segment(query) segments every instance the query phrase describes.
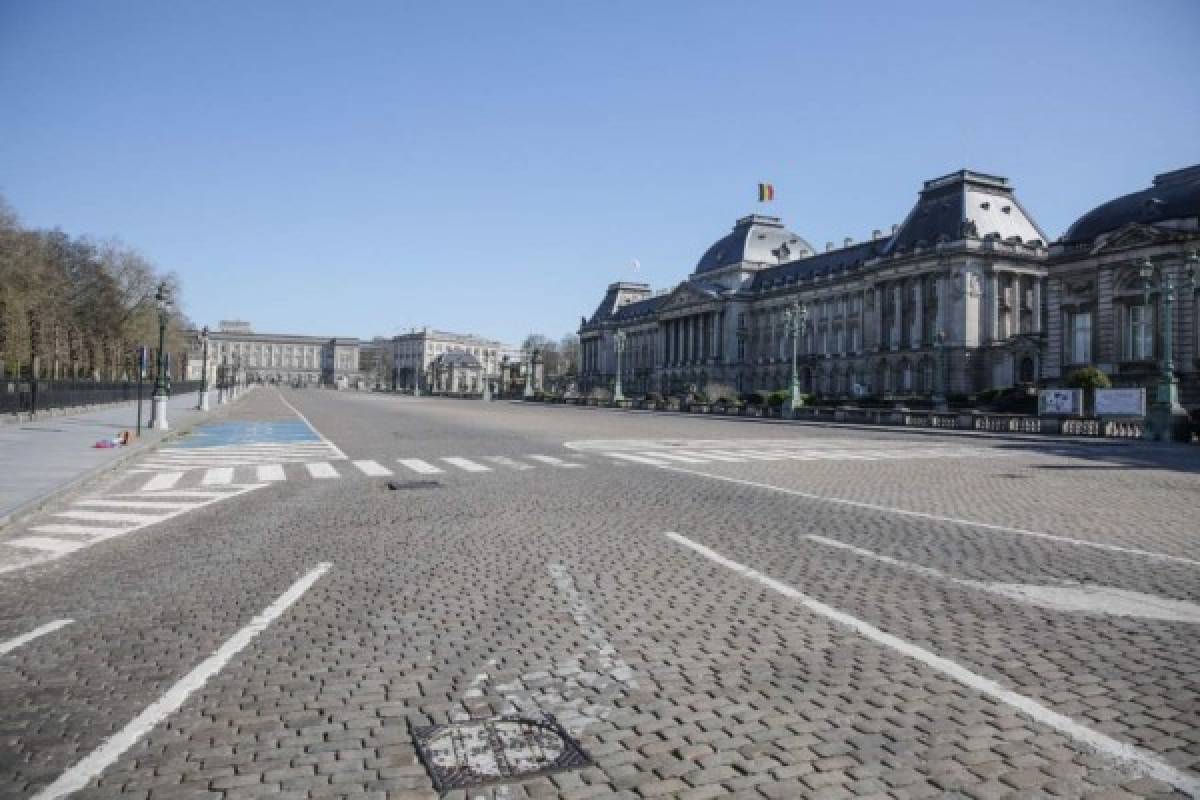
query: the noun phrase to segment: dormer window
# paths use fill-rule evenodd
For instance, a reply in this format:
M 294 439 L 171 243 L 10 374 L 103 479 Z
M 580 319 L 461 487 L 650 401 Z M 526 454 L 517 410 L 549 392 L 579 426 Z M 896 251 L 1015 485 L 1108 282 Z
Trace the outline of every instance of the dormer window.
M 990 208 L 990 202 L 988 201 L 984 201 L 980 203 L 980 208 L 984 210 L 989 210 Z

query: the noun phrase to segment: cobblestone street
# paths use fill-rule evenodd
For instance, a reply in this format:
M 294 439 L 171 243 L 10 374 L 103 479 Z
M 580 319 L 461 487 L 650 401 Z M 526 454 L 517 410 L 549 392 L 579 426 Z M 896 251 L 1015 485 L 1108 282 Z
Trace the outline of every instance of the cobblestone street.
M 7 798 L 496 798 L 1118 798 L 1200 797 L 1200 454 L 1194 447 L 1106 442 L 1076 443 L 780 424 L 724 418 L 345 392 L 261 388 L 231 407 L 219 425 L 150 451 L 0 531 L 0 796 Z M 413 732 L 448 723 L 549 714 L 582 746 L 586 764 L 438 792 Z

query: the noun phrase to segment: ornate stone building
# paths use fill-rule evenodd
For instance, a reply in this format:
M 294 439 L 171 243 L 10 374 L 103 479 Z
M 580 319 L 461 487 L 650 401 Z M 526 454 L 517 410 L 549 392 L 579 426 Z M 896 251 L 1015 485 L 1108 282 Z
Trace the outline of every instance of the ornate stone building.
M 1200 407 L 1200 306 L 1197 289 L 1188 279 L 1188 268 L 1200 272 L 1200 265 L 1188 258 L 1200 248 L 1200 164 L 1156 176 L 1150 187 L 1107 202 L 1080 217 L 1051 249 L 1048 264 L 1047 294 L 1051 311 L 1048 318 L 1044 376 L 1048 382 L 1058 382 L 1080 366 L 1093 365 L 1106 372 L 1117 386 L 1151 386 L 1158 382 L 1164 349 L 1162 278 L 1167 277 L 1174 286 L 1172 329 L 1173 359 L 1184 406 Z M 1149 260 L 1153 269 L 1150 303 L 1145 303 L 1144 280 L 1140 273 L 1144 258 Z
M 424 327 L 379 342 L 387 351 L 385 358 L 389 360 L 395 372 L 396 388 L 411 390 L 418 387 L 423 391 L 477 393 L 482 391 L 482 381 L 488 379 L 498 383 L 507 356 L 509 365 L 521 362 L 521 354 L 517 348 L 472 334 L 458 334 Z
M 801 388 L 823 396 L 932 394 L 941 340 L 949 393 L 964 393 L 1036 381 L 1041 368 L 1041 343 L 1045 333 L 1044 289 L 1048 238 L 1021 206 L 1006 178 L 964 170 L 926 182 L 905 222 L 860 243 L 827 244 L 821 253 L 774 217 L 753 215 L 738 220 L 731 232 L 706 250 L 690 276 L 668 293 L 653 295 L 645 283 L 613 283 L 594 314 L 580 323 L 582 388 L 612 387 L 616 368 L 615 333 L 625 334 L 621 381 L 626 392 L 673 392 L 720 383 L 739 391 L 786 388 L 790 379 L 791 345 L 784 312 L 803 303 L 808 319 L 799 343 Z
M 359 342 L 356 338 L 253 333 L 248 323 L 240 321 L 222 321 L 217 330 L 209 333 L 209 358 L 210 380 L 215 380 L 217 368 L 221 365 L 237 366 L 247 382 L 340 386 L 357 385 L 360 379 L 359 358 Z M 202 349 L 197 335 L 193 335 L 191 348 L 188 355 L 188 378 L 198 381 L 202 371 Z

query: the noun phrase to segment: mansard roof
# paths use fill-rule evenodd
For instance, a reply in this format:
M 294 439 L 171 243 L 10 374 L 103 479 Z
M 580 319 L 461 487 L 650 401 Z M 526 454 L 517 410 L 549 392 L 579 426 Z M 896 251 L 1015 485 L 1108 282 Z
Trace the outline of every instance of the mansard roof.
M 759 292 L 787 284 L 832 275 L 839 275 L 861 268 L 866 261 L 881 256 L 890 241 L 891 237 L 882 237 L 812 256 L 793 262 L 766 269 L 756 274 L 750 288 L 754 292 Z
M 1121 228 L 1131 223 L 1152 225 L 1159 222 L 1200 218 L 1200 164 L 1158 175 L 1154 179 L 1152 187 L 1115 198 L 1097 207 L 1080 217 L 1067 231 L 1061 240 L 1063 244 L 1091 242 L 1101 235 Z
M 622 321 L 634 319 L 655 312 L 666 300 L 669 295 L 661 294 L 638 301 L 627 303 L 616 309 L 607 319 L 615 321 Z
M 998 238 L 1005 241 L 1029 242 L 1035 240 L 1047 243 L 1047 237 L 1018 202 L 1007 178 L 964 169 L 936 179 L 925 181 L 917 202 L 896 233 L 892 236 L 885 254 L 899 253 L 917 247 L 931 247 L 941 241 L 957 241 L 967 237 L 978 238 Z
M 697 275 L 746 262 L 761 264 L 778 264 L 811 255 L 814 251 L 810 244 L 801 237 L 785 228 L 779 218 L 765 215 L 752 214 L 737 220 L 731 233 L 718 240 L 708 248 L 697 264 L 693 274 Z

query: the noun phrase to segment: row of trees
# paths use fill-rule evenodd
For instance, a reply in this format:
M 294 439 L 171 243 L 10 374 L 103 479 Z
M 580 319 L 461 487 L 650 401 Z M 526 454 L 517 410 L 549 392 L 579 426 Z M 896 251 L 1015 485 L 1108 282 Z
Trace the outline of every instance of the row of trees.
M 61 231 L 24 228 L 11 208 L 0 197 L 0 377 L 66 378 L 115 381 L 135 377 L 137 345 L 158 346 L 158 313 L 154 297 L 162 281 L 178 303 L 179 286 L 176 275 L 161 273 L 135 250 L 117 241 L 96 241 L 87 237 L 71 237 Z M 173 310 L 168 328 L 168 352 L 181 353 L 187 350 L 184 331 L 191 326 L 178 310 Z M 174 371 L 182 367 L 183 358 L 172 359 Z
M 568 333 L 556 341 L 544 335 L 535 333 L 526 336 L 521 348 L 526 351 L 534 349 L 538 350 L 546 379 L 556 381 L 575 377 L 578 373 L 580 354 L 580 345 L 578 336 Z

